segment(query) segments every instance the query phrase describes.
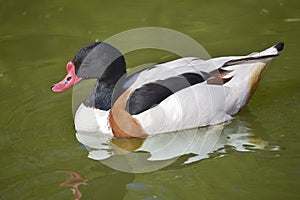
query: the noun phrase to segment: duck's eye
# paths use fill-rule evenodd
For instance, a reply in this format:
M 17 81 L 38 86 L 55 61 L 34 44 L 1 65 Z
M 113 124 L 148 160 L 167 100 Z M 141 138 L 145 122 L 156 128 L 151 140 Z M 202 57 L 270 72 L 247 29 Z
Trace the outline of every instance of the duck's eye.
M 71 76 L 66 79 L 68 81 L 70 81 L 72 77 Z

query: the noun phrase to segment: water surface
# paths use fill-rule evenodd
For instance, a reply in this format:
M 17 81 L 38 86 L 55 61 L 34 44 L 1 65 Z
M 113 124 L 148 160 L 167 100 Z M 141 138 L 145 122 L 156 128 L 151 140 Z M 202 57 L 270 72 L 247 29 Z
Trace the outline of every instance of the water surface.
M 0 90 L 1 94 L 0 105 L 1 112 L 0 129 L 0 193 L 1 199 L 73 199 L 70 188 L 59 185 L 71 176 L 67 173 L 57 173 L 56 170 L 67 170 L 76 172 L 86 179 L 88 184 L 78 186 L 82 194 L 82 199 L 241 199 L 299 199 L 300 175 L 300 142 L 299 125 L 300 93 L 299 68 L 300 3 L 296 0 L 238 1 L 151 1 L 147 2 L 135 1 L 84 1 L 76 3 L 72 1 L 12 1 L 0 1 Z M 50 86 L 65 75 L 65 65 L 80 47 L 96 40 L 104 40 L 113 35 L 129 29 L 148 26 L 170 28 L 188 35 L 203 45 L 212 57 L 228 55 L 241 55 L 266 48 L 282 40 L 287 45 L 280 57 L 274 60 L 266 72 L 258 89 L 247 107 L 235 116 L 236 120 L 224 128 L 232 134 L 241 127 L 245 127 L 249 134 L 245 136 L 248 141 L 265 141 L 265 148 L 244 152 L 229 143 L 223 147 L 226 153 L 189 164 L 181 165 L 188 158 L 183 156 L 170 165 L 154 172 L 138 174 L 120 172 L 88 157 L 88 152 L 82 144 L 76 140 L 72 114 L 72 90 L 57 94 L 50 92 Z M 165 61 L 175 57 L 165 52 L 144 50 L 126 55 L 128 66 L 132 67 L 145 63 Z

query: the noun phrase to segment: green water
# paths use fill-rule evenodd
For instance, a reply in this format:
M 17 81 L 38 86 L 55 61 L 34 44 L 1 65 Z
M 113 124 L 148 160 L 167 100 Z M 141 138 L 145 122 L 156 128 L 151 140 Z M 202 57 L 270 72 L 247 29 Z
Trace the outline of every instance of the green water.
M 70 176 L 65 173 L 57 173 L 56 170 L 68 170 L 77 172 L 88 180 L 87 184 L 78 186 L 83 199 L 300 199 L 300 175 L 300 139 L 299 128 L 300 94 L 299 67 L 300 4 L 298 0 L 255 1 L 251 0 L 237 1 L 122 1 L 42 1 L 32 0 L 28 1 L 0 0 L 0 89 L 1 93 L 0 106 L 1 113 L 0 128 L 0 199 L 72 199 L 73 195 L 69 187 L 59 186 Z M 104 40 L 113 35 L 129 29 L 148 26 L 169 28 L 184 33 L 202 44 L 212 57 L 227 55 L 241 55 L 266 48 L 283 40 L 286 46 L 280 57 L 273 61 L 266 72 L 258 89 L 247 107 L 236 116 L 236 121 L 224 128 L 238 127 L 241 120 L 252 134 L 253 139 L 266 141 L 268 148 L 247 152 L 238 151 L 228 145 L 224 147 L 227 153 L 223 157 L 207 159 L 183 166 L 181 159 L 167 167 L 150 173 L 134 174 L 117 171 L 87 157 L 87 150 L 76 140 L 72 114 L 72 90 L 57 94 L 51 92 L 50 86 L 65 76 L 65 65 L 72 57 L 79 47 L 96 40 Z M 162 55 L 143 51 L 127 57 L 128 66 L 160 61 Z M 268 147 L 277 147 L 276 150 Z

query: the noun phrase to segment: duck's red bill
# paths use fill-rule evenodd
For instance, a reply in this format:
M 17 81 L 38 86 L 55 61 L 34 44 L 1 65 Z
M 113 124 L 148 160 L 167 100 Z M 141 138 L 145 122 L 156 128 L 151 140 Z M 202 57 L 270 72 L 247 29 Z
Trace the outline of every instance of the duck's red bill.
M 64 91 L 69 88 L 71 87 L 82 80 L 82 78 L 77 77 L 76 73 L 75 72 L 75 67 L 73 63 L 72 62 L 68 62 L 66 66 L 67 74 L 65 78 L 61 81 L 55 84 L 51 87 L 52 91 L 56 92 L 60 92 Z

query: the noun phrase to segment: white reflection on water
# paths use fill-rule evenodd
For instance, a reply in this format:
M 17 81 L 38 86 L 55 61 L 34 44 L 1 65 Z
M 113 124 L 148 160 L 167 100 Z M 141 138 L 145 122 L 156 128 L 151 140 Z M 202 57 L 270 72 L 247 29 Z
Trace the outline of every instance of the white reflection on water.
M 77 140 L 83 144 L 89 152 L 88 157 L 92 159 L 101 161 L 104 164 L 112 168 L 122 171 L 137 173 L 153 171 L 169 165 L 182 155 L 190 155 L 185 159 L 183 164 L 188 164 L 208 158 L 213 157 L 220 157 L 226 155 L 226 146 L 229 146 L 237 151 L 244 152 L 253 151 L 257 149 L 278 150 L 280 147 L 272 147 L 268 146 L 268 142 L 258 138 L 251 131 L 244 122 L 236 119 L 234 126 L 225 124 L 200 128 L 155 135 L 147 138 L 125 139 L 118 139 L 105 135 L 97 133 L 87 133 L 80 132 L 76 133 Z

